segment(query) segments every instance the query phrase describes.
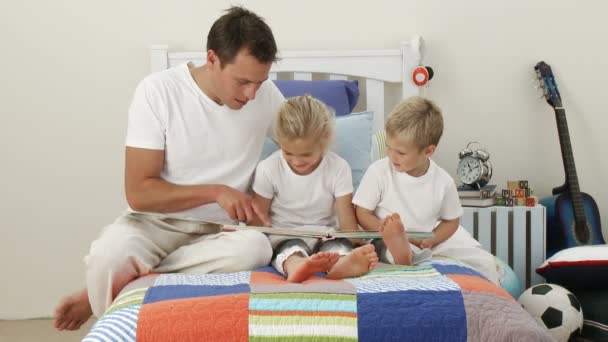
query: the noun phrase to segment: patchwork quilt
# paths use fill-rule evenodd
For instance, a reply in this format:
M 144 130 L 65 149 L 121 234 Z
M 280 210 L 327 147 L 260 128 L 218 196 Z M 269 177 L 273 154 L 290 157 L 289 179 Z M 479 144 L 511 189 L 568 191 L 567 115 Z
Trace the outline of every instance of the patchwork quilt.
M 289 283 L 271 267 L 260 268 L 255 271 L 223 274 L 204 274 L 200 275 L 174 274 L 149 275 L 136 280 L 124 289 L 104 315 L 100 318 L 83 341 L 388 341 L 552 341 L 550 335 L 506 292 L 463 264 L 451 259 L 436 258 L 415 266 L 382 266 L 362 277 L 339 280 L 327 280 L 320 274 L 300 284 Z

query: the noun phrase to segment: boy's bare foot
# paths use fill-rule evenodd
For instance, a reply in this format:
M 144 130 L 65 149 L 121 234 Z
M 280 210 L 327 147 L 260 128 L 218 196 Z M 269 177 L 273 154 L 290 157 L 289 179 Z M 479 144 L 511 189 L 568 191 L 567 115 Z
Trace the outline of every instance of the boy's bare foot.
M 379 260 L 373 245 L 368 244 L 357 248 L 347 255 L 341 257 L 335 265 L 329 270 L 327 277 L 329 279 L 340 279 L 357 277 L 367 273 L 376 265 Z
M 88 297 L 88 293 L 86 288 L 69 295 L 63 298 L 55 309 L 54 327 L 60 331 L 65 330 L 78 330 L 92 315 L 92 311 Z
M 332 252 L 320 252 L 306 258 L 295 255 L 289 258 L 298 258 L 300 259 L 294 260 L 292 264 L 288 266 L 288 263 L 292 260 L 287 260 L 285 263 L 285 269 L 287 272 L 287 282 L 299 283 L 309 278 L 316 273 L 322 272 L 326 272 L 339 260 L 339 254 Z
M 405 228 L 398 214 L 394 213 L 394 214 L 387 216 L 382 223 L 380 230 L 384 242 L 394 259 L 395 264 L 402 265 L 410 265 L 412 261 L 412 253 Z

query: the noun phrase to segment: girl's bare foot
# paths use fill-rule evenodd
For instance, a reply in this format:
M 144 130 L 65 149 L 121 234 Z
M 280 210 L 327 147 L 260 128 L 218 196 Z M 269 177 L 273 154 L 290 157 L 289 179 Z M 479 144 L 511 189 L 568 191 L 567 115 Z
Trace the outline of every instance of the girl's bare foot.
M 332 252 L 320 252 L 305 258 L 299 255 L 292 255 L 285 262 L 285 269 L 288 275 L 287 280 L 288 282 L 299 283 L 309 278 L 316 273 L 322 272 L 326 272 L 339 260 L 339 254 Z M 299 258 L 297 259 L 291 259 L 293 258 Z
M 412 261 L 412 253 L 407 236 L 407 234 L 399 215 L 395 213 L 386 217 L 382 223 L 380 230 L 384 242 L 394 259 L 395 264 L 402 265 L 410 265 Z
M 85 288 L 69 295 L 63 298 L 55 309 L 54 327 L 60 331 L 65 330 L 78 330 L 92 315 L 92 310 L 89 302 L 87 289 Z
M 367 273 L 376 265 L 379 260 L 373 245 L 368 244 L 354 249 L 351 253 L 340 258 L 330 270 L 327 276 L 328 279 L 342 279 L 346 278 L 357 277 Z

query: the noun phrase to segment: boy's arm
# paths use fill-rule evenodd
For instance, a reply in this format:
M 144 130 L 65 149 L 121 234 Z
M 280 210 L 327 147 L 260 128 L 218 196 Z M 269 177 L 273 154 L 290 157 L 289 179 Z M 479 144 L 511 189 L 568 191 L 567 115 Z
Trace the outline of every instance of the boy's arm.
M 419 248 L 432 248 L 445 241 L 449 238 L 455 233 L 459 226 L 460 218 L 449 220 L 442 220 L 438 226 L 433 230 L 434 236 L 433 238 L 425 239 L 420 241 Z
M 341 231 L 357 231 L 358 229 L 357 219 L 354 208 L 352 202 L 352 193 L 347 195 L 336 198 L 336 202 L 335 202 L 337 214 L 339 222 L 339 226 Z
M 271 223 L 269 219 L 269 212 L 272 201 L 272 199 L 268 199 L 254 192 L 253 197 L 253 201 L 252 205 L 254 206 L 257 215 L 255 217 L 251 222 L 250 225 L 259 226 L 266 226 L 270 227 Z
M 380 229 L 381 223 L 382 221 L 376 216 L 372 210 L 369 210 L 360 206 L 356 206 L 355 213 L 356 211 L 356 216 L 360 226 L 366 230 L 377 231 Z

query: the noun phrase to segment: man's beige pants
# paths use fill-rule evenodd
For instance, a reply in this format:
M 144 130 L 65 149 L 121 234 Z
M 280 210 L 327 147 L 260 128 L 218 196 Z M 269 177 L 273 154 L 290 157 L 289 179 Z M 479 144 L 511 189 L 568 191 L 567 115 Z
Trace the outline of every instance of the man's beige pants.
M 184 273 L 219 273 L 245 271 L 269 264 L 272 254 L 272 248 L 265 234 L 253 231 L 220 232 L 216 225 L 182 224 L 171 222 L 172 228 L 159 224 L 158 220 L 141 217 L 134 218 L 125 213 L 112 224 L 104 228 L 100 237 L 92 243 L 89 254 L 85 258 L 88 295 L 94 316 L 100 317 L 111 304 L 116 295 L 131 281 L 150 272 L 161 273 L 175 272 Z

